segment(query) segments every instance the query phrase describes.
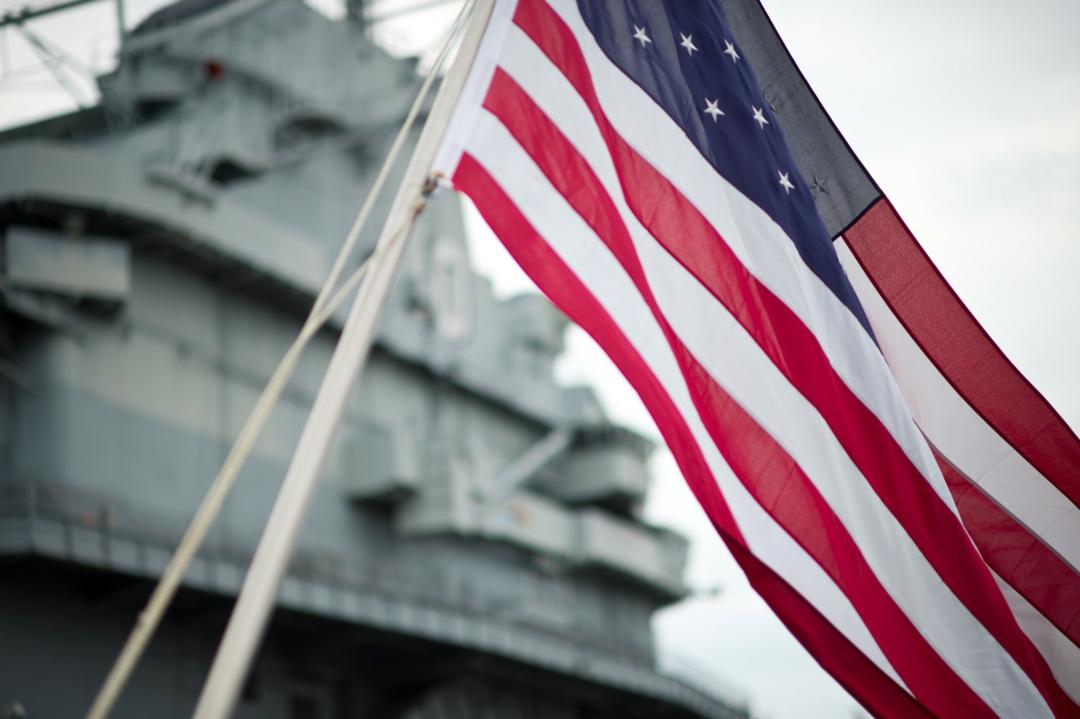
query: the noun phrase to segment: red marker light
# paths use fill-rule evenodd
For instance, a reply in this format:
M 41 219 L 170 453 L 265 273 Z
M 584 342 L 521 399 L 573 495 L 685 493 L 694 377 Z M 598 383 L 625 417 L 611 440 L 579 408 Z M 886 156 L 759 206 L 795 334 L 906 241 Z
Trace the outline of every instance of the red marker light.
M 219 80 L 224 76 L 225 68 L 221 62 L 215 59 L 209 59 L 204 62 L 203 68 L 206 79 L 213 81 Z

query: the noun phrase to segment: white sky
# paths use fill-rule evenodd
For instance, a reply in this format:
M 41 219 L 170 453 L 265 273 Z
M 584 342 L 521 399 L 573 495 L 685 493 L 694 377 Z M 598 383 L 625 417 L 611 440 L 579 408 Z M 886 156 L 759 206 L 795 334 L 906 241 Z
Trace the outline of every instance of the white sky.
M 1080 281 L 1080 72 L 1080 1 L 912 0 L 764 0 L 780 32 L 832 116 L 949 281 L 1002 348 L 1075 428 L 1080 426 Z M 656 487 L 647 510 L 652 520 L 675 527 L 692 538 L 690 577 L 695 588 L 723 587 L 719 597 L 691 599 L 665 611 L 655 620 L 659 639 L 672 663 L 726 678 L 745 689 L 759 715 L 779 719 L 858 716 L 857 706 L 796 643 L 751 590 L 686 489 L 669 454 L 661 451 L 654 460 Z M 71 102 L 29 52 L 24 41 L 9 30 L 0 34 L 0 126 L 71 108 Z M 572 329 L 559 371 L 561 379 L 593 383 L 614 418 L 655 437 L 657 432 L 632 391 L 602 353 L 582 332 Z M 32 26 L 94 69 L 109 67 L 115 43 L 112 8 L 107 2 Z M 532 288 L 474 212 L 469 221 L 476 265 L 492 277 L 501 295 Z M 378 32 L 383 43 L 403 51 L 419 50 L 453 19 L 454 7 L 444 7 L 385 24 Z M 163 0 L 127 0 L 129 24 L 142 18 Z M 0 13 L 25 3 L 0 0 Z M 334 9 L 337 0 L 310 0 L 317 6 Z M 93 97 L 92 83 L 81 81 L 86 97 Z M 382 8 L 403 3 L 383 0 Z

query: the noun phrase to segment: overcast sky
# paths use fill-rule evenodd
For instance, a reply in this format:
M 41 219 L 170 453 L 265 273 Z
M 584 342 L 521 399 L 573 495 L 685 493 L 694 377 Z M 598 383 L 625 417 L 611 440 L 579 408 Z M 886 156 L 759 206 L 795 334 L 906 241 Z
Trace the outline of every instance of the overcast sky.
M 798 63 L 839 126 L 952 285 L 1007 354 L 1074 427 L 1080 427 L 1080 280 L 1080 45 L 1080 3 L 1076 0 L 907 0 L 766 0 L 765 4 Z M 651 519 L 677 528 L 692 538 L 690 577 L 696 588 L 723 587 L 719 597 L 688 600 L 662 613 L 655 622 L 662 646 L 678 667 L 724 677 L 747 691 L 760 715 L 777 719 L 857 716 L 857 706 L 806 654 L 753 593 L 687 491 L 668 452 L 659 452 L 654 461 L 657 483 L 647 511 Z M 23 40 L 9 30 L 0 36 L 0 125 L 70 108 L 72 102 L 33 58 Z M 561 379 L 595 384 L 613 417 L 655 437 L 657 433 L 633 392 L 588 337 L 574 329 L 559 369 Z M 39 31 L 96 70 L 108 67 L 115 42 L 111 8 L 101 5 L 67 13 L 65 18 L 34 25 Z M 476 262 L 503 294 L 532 290 L 528 281 L 473 213 L 470 220 Z M 382 25 L 378 37 L 400 51 L 417 51 L 451 21 L 454 8 L 441 8 Z M 141 18 L 162 0 L 128 0 L 129 23 Z M 313 0 L 314 5 L 334 9 L 336 0 Z M 0 11 L 25 4 L 0 0 Z M 93 97 L 91 83 L 80 84 L 87 98 Z

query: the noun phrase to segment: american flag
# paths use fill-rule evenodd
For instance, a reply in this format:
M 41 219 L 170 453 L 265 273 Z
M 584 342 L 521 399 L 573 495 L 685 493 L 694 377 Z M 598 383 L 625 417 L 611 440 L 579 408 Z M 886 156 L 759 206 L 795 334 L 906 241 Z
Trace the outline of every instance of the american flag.
M 755 588 L 808 650 L 869 710 L 880 716 L 1080 716 L 1080 440 L 992 342 L 946 283 L 822 110 L 756 0 L 675 1 L 498 0 L 434 166 L 466 195 L 539 288 L 601 345 L 640 394 L 700 503 Z

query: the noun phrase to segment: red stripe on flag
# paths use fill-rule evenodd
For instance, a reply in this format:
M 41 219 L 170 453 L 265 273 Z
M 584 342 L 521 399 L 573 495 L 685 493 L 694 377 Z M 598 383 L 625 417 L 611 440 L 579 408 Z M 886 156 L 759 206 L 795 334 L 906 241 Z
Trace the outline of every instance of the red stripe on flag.
M 726 543 L 753 587 L 775 612 L 781 621 L 823 668 L 847 690 L 859 703 L 876 717 L 902 717 L 909 719 L 934 716 L 871 662 L 842 634 L 837 630 L 779 576 L 744 548 L 724 538 Z
M 716 528 L 757 591 L 776 610 L 784 623 L 817 660 L 867 708 L 880 716 L 928 716 L 927 712 L 854 646 L 791 587 L 745 548 L 745 544 L 685 422 L 645 362 L 591 293 L 536 232 L 492 178 L 470 155 L 464 154 L 453 177 L 454 186 L 469 196 L 485 219 L 525 271 L 550 299 L 603 346 L 618 368 L 639 393 L 669 443 L 681 471 Z
M 654 375 L 602 307 L 540 237 L 484 169 L 470 155 L 464 154 L 453 177 L 454 187 L 470 197 L 492 229 L 531 278 L 563 312 L 572 318 L 600 344 L 635 388 L 658 427 L 696 498 L 714 525 L 742 544 L 744 540 L 733 517 L 691 432 L 681 414 Z
M 814 404 L 879 497 L 899 521 L 944 582 L 1024 670 L 1057 714 L 1073 714 L 1078 708 L 1060 688 L 1045 661 L 1019 627 L 1004 598 L 960 522 L 913 465 L 878 420 L 856 397 L 853 405 L 843 392 L 851 392 L 834 374 L 812 334 L 789 309 L 748 273 L 704 217 L 660 174 L 621 139 L 603 112 L 582 52 L 568 26 L 541 0 L 520 0 L 513 19 L 572 84 L 591 111 L 612 156 L 631 210 L 651 233 L 728 308 L 799 391 Z M 757 298 L 766 309 L 766 317 L 755 316 L 746 298 Z
M 887 198 L 876 202 L 855 224 L 844 232 L 844 238 L 878 292 L 920 348 L 972 409 L 1065 496 L 1080 508 L 1080 441 L 1061 417 L 1013 365 L 966 308 L 925 253 Z
M 934 452 L 963 519 L 977 547 L 990 567 L 1074 643 L 1080 646 L 1080 576 L 1044 543 L 999 506 L 942 456 Z
M 501 68 L 495 72 L 484 107 L 494 114 L 538 165 L 556 189 L 608 247 L 632 279 L 664 333 L 676 357 L 709 434 L 742 483 L 764 509 L 810 554 L 848 597 L 887 658 L 913 693 L 930 708 L 944 715 L 994 716 L 990 710 L 933 650 L 879 582 L 846 529 L 806 475 L 776 441 L 753 420 L 710 376 L 672 331 L 655 300 L 626 227 L 600 180 L 559 130 Z

